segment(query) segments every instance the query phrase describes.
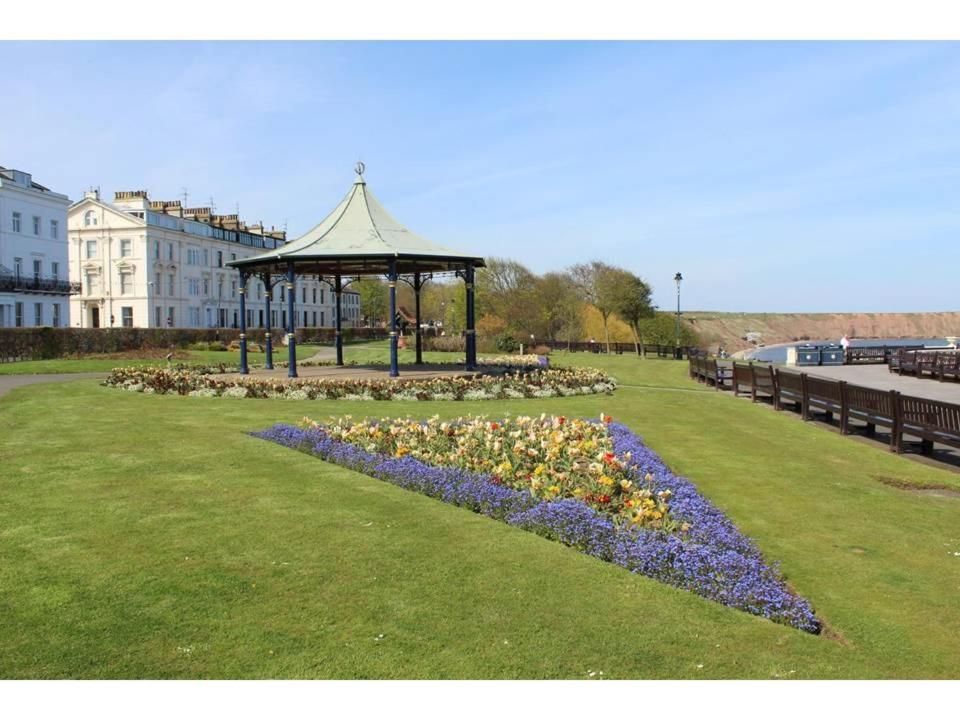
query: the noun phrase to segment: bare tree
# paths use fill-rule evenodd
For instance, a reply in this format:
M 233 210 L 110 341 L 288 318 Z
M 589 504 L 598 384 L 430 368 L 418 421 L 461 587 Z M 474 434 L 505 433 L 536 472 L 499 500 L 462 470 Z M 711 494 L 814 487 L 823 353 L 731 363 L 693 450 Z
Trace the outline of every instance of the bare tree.
M 607 354 L 610 350 L 609 329 L 609 316 L 615 312 L 618 299 L 618 293 L 617 289 L 619 269 L 597 260 L 588 263 L 578 264 L 571 267 L 570 273 L 583 299 L 596 307 L 602 318 L 604 330 L 604 338 Z

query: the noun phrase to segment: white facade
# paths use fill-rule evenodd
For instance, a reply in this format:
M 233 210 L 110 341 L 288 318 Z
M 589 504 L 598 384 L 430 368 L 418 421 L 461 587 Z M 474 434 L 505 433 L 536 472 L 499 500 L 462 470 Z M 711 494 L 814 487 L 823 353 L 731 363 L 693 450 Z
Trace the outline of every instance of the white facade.
M 81 284 L 81 292 L 70 299 L 72 324 L 78 327 L 119 327 L 236 328 L 240 326 L 239 272 L 225 263 L 256 254 L 284 242 L 282 233 L 242 225 L 236 216 L 213 216 L 208 208 L 183 209 L 178 202 L 151 202 L 144 191 L 118 192 L 113 203 L 101 202 L 98 192 L 91 192 L 69 209 L 69 279 Z M 334 324 L 335 303 L 330 286 L 311 277 L 297 277 L 296 288 L 295 327 L 328 327 Z M 247 328 L 265 328 L 265 286 L 259 277 L 247 281 Z M 271 307 L 271 326 L 278 331 L 287 325 L 284 283 L 276 282 Z M 346 291 L 342 298 L 342 313 L 346 327 L 359 324 L 359 295 Z
M 67 247 L 67 210 L 70 202 L 67 196 L 53 192 L 33 181 L 29 173 L 0 167 L 0 327 L 68 326 L 70 312 Z

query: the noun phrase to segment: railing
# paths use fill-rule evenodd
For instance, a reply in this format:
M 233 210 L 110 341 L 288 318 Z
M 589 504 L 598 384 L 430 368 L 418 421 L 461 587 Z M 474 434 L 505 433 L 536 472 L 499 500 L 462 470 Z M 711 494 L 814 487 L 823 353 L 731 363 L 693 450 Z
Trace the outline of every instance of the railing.
M 146 217 L 148 224 L 189 233 L 200 236 L 228 241 L 262 249 L 272 249 L 277 248 L 278 240 L 269 236 L 217 227 L 193 220 L 159 213 L 147 210 Z
M 572 352 L 587 352 L 597 354 L 607 354 L 607 346 L 605 342 L 596 342 L 578 341 L 574 342 L 545 340 L 535 342 L 536 345 L 543 345 L 553 350 L 564 350 Z M 686 358 L 698 352 L 697 348 L 664 344 L 644 344 L 641 348 L 642 357 L 654 356 L 662 358 L 676 358 L 679 352 L 679 359 Z M 637 354 L 637 348 L 634 343 L 612 342 L 609 345 L 611 354 Z
M 903 346 L 899 346 L 879 345 L 881 346 L 872 346 L 850 347 L 845 351 L 845 364 L 873 363 L 882 364 L 889 364 L 891 357 L 895 355 L 901 350 L 913 350 L 924 347 L 921 345 Z
M 64 295 L 81 293 L 81 283 L 68 281 L 53 277 L 49 277 L 13 275 L 0 275 L 0 291 L 43 293 Z
M 822 413 L 829 422 L 837 414 L 842 435 L 850 434 L 852 419 L 865 423 L 866 435 L 873 436 L 877 426 L 890 428 L 890 450 L 902 454 L 905 436 L 920 438 L 921 452 L 928 455 L 933 453 L 934 442 L 960 448 L 960 405 L 902 394 L 893 390 L 883 390 L 850 384 L 846 382 L 772 367 L 768 364 L 738 362 L 724 365 L 721 361 L 695 355 L 689 358 L 691 378 L 719 389 L 733 389 L 735 394 L 748 393 L 753 402 L 769 399 L 776 410 L 795 405 L 804 420 L 812 420 L 815 413 Z M 720 381 L 718 373 L 724 366 L 733 370 L 733 381 L 731 387 Z

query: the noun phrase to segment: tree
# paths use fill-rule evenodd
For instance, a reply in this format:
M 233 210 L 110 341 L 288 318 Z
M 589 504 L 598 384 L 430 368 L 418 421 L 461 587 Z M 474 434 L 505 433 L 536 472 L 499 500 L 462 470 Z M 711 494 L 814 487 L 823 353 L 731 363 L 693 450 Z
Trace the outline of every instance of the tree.
M 647 319 L 655 317 L 655 311 L 650 301 L 651 289 L 643 280 L 629 271 L 617 269 L 609 280 L 613 307 L 618 316 L 628 324 L 633 332 L 636 351 L 638 355 L 643 356 L 642 348 L 644 343 L 644 339 L 642 322 Z
M 369 325 L 374 326 L 388 318 L 389 311 L 388 287 L 380 280 L 375 278 L 365 278 L 351 284 L 352 289 L 359 293 L 360 299 L 360 311 L 362 316 L 368 319 Z
M 592 262 L 575 265 L 570 269 L 570 273 L 584 300 L 592 304 L 600 312 L 603 322 L 606 350 L 610 352 L 609 325 L 610 315 L 615 311 L 618 300 L 617 282 L 619 282 L 618 273 L 625 272 L 600 261 L 590 261 Z
M 486 267 L 478 269 L 476 275 L 476 310 L 479 315 L 494 315 L 504 320 L 510 332 L 524 336 L 535 330 L 531 327 L 532 317 L 530 311 L 536 301 L 535 292 L 537 277 L 521 263 L 511 260 L 499 258 L 487 258 Z
M 534 323 L 530 328 L 535 335 L 554 341 L 564 335 L 568 341 L 573 339 L 572 334 L 579 334 L 579 330 L 582 326 L 582 301 L 572 278 L 569 274 L 560 272 L 549 272 L 534 281 L 535 300 L 527 312 L 531 315 Z

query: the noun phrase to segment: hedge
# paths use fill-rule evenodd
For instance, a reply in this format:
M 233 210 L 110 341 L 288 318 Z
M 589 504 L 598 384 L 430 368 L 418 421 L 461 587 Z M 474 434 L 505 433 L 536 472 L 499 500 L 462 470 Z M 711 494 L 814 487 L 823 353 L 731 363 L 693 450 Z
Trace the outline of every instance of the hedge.
M 218 341 L 228 343 L 239 339 L 239 330 L 224 328 L 192 329 L 180 328 L 63 328 L 41 327 L 37 328 L 0 328 L 0 362 L 59 358 L 101 353 L 113 353 L 137 350 L 183 349 L 194 343 Z M 296 335 L 298 343 L 313 343 L 334 342 L 333 328 L 297 328 Z M 388 335 L 382 328 L 343 328 L 344 342 L 364 340 L 383 339 Z M 263 329 L 251 329 L 246 333 L 250 342 L 263 343 L 265 336 Z M 283 330 L 273 330 L 275 342 L 283 337 Z

